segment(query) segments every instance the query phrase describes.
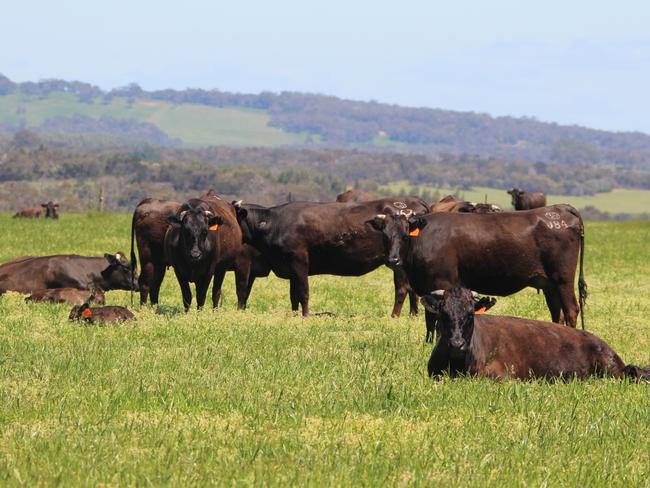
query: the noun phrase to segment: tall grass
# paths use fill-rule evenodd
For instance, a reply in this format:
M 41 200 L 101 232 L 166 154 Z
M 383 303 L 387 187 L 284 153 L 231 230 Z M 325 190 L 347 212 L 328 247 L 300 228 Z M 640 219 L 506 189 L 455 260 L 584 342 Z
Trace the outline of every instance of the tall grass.
M 225 281 L 223 309 L 182 312 L 180 292 L 171 272 L 164 283 L 159 310 L 136 307 L 137 323 L 110 327 L 81 326 L 67 322 L 68 306 L 24 303 L 22 295 L 11 293 L 0 298 L 0 483 L 8 485 L 142 485 L 146 484 L 325 485 L 588 486 L 650 486 L 650 390 L 647 385 L 607 379 L 563 383 L 494 381 L 467 378 L 434 382 L 425 375 L 431 347 L 423 343 L 424 327 L 422 318 L 388 319 L 392 298 L 392 279 L 388 270 L 382 269 L 360 278 L 318 277 L 311 278 L 312 309 L 336 314 L 302 319 L 289 313 L 288 282 L 273 277 L 256 283 L 247 311 L 237 312 L 232 276 Z M 587 224 L 586 274 L 590 289 L 587 328 L 608 340 L 626 362 L 650 364 L 650 288 L 647 243 L 650 237 L 650 225 L 645 223 Z M 1 215 L 0 262 L 18 255 L 72 252 L 94 255 L 128 249 L 129 215 L 63 215 L 59 222 L 20 221 Z M 500 300 L 492 312 L 548 319 L 542 296 L 531 290 Z M 128 292 L 111 292 L 106 296 L 111 304 L 129 304 Z

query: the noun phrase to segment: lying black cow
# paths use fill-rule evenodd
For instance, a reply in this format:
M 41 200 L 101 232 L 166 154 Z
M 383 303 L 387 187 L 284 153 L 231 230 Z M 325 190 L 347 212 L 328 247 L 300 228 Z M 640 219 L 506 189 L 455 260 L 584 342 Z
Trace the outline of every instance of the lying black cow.
M 137 280 L 132 280 L 130 264 L 123 254 L 118 252 L 114 255 L 106 254 L 102 257 L 88 257 L 76 255 L 60 255 L 33 257 L 22 257 L 0 265 L 0 287 L 10 290 L 25 293 L 31 293 L 38 290 L 53 288 L 73 288 L 87 290 L 101 290 L 105 291 L 117 289 L 126 290 L 137 289 Z
M 434 213 L 424 216 L 407 218 L 402 215 L 380 214 L 367 223 L 384 234 L 386 261 L 391 266 L 404 269 L 411 284 L 418 295 L 423 296 L 434 290 L 445 289 L 458 285 L 468 287 L 480 293 L 503 296 L 513 294 L 528 286 L 543 290 L 553 322 L 563 322 L 575 328 L 579 310 L 584 310 L 586 291 L 583 269 L 584 245 L 584 227 L 579 212 L 569 205 L 556 205 L 533 210 L 518 212 L 503 212 L 479 215 L 470 213 Z M 579 309 L 574 292 L 574 279 L 579 256 L 580 260 L 579 293 L 581 302 Z M 427 340 L 431 339 L 433 321 L 427 315 Z
M 512 204 L 515 210 L 528 210 L 536 208 L 540 208 L 546 206 L 546 195 L 542 192 L 527 192 L 514 188 L 506 192 L 512 196 Z
M 41 204 L 40 207 L 35 207 L 25 208 L 16 213 L 13 217 L 16 218 L 39 218 L 42 214 L 46 218 L 58 219 L 59 217 L 58 211 L 59 207 L 59 203 L 49 201 Z
M 511 378 L 525 379 L 536 378 L 585 378 L 592 375 L 602 375 L 650 380 L 650 369 L 625 364 L 606 342 L 590 333 L 552 323 L 512 317 L 476 314 L 487 310 L 495 303 L 494 299 L 480 298 L 468 289 L 459 286 L 446 290 L 437 290 L 421 299 L 425 310 L 437 319 L 437 340 L 428 364 L 429 376 L 437 376 L 447 372 L 452 376 L 463 374 L 485 376 L 496 379 Z
M 369 202 L 357 203 L 321 203 L 299 202 L 268 208 L 237 208 L 237 216 L 243 233 L 244 241 L 262 253 L 277 276 L 290 280 L 290 294 L 292 310 L 296 311 L 301 305 L 303 315 L 309 315 L 309 298 L 308 275 L 329 274 L 344 276 L 360 276 L 373 270 L 385 263 L 382 238 L 364 223 L 376 213 L 385 209 L 410 215 L 427 213 L 428 207 L 418 198 L 386 198 Z M 409 286 L 402 271 L 395 272 L 396 298 L 392 315 L 399 316 Z

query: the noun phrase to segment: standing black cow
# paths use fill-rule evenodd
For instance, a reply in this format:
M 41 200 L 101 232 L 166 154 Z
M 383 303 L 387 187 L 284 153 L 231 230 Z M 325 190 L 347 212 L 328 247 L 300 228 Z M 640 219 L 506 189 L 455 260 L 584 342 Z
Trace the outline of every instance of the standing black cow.
M 437 213 L 408 219 L 402 215 L 381 214 L 369 221 L 370 225 L 383 233 L 387 260 L 390 266 L 403 268 L 417 294 L 423 296 L 433 291 L 459 285 L 486 294 L 502 296 L 513 294 L 528 286 L 543 290 L 553 322 L 562 321 L 575 328 L 578 311 L 583 311 L 586 292 L 583 269 L 584 245 L 584 226 L 579 212 L 569 205 L 555 205 L 529 211 L 496 213 L 480 215 L 468 213 Z M 579 308 L 574 291 L 574 278 L 579 256 L 580 260 L 579 293 L 581 303 Z M 431 317 L 427 315 L 427 340 L 431 338 L 433 323 Z
M 344 276 L 358 276 L 368 273 L 385 263 L 382 239 L 364 223 L 379 211 L 387 210 L 409 215 L 424 214 L 429 210 L 425 203 L 415 198 L 386 198 L 369 202 L 357 203 L 323 203 L 297 202 L 269 208 L 237 208 L 237 214 L 245 242 L 250 244 L 263 254 L 276 275 L 290 280 L 290 294 L 292 310 L 296 311 L 301 305 L 303 315 L 309 315 L 309 298 L 308 275 L 329 274 Z M 394 275 L 396 297 L 392 315 L 399 316 L 409 285 L 402 270 L 397 270 Z
M 529 210 L 546 206 L 546 195 L 542 192 L 527 192 L 514 188 L 506 192 L 512 196 L 512 204 L 515 210 Z

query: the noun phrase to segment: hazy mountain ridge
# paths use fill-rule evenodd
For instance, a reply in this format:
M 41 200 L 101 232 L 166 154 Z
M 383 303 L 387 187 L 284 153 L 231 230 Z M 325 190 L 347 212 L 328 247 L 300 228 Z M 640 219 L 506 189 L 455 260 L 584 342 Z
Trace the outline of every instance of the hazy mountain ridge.
M 355 148 L 431 154 L 452 153 L 525 160 L 531 162 L 544 161 L 565 164 L 597 164 L 650 170 L 650 135 L 637 132 L 613 132 L 542 122 L 533 118 L 493 117 L 485 114 L 426 108 L 404 107 L 380 103 L 345 100 L 331 96 L 291 92 L 250 94 L 242 94 L 200 89 L 146 91 L 136 84 L 105 91 L 91 84 L 76 81 L 52 80 L 15 83 L 0 74 L 0 95 L 19 93 L 27 97 L 43 98 L 58 92 L 74 95 L 79 102 L 109 104 L 116 98 L 125 99 L 131 104 L 138 100 L 157 100 L 176 105 L 195 104 L 213 107 L 234 107 L 264 111 L 270 117 L 267 125 L 279 128 L 286 132 L 306 135 L 301 145 Z M 152 130 L 142 130 L 144 139 L 154 145 L 171 143 Z M 57 127 L 67 126 L 71 131 L 76 125 L 59 120 Z M 249 145 L 267 145 L 257 143 L 252 139 Z

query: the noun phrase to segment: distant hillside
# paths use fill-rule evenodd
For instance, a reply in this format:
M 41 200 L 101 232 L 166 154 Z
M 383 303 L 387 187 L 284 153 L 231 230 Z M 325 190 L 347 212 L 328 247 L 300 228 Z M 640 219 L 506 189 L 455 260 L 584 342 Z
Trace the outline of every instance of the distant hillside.
M 65 119 L 83 116 L 103 121 L 104 129 L 114 137 L 121 137 L 118 121 L 127 119 L 142 124 L 127 131 L 154 145 L 173 145 L 176 139 L 187 146 L 225 145 L 240 146 L 320 146 L 354 148 L 375 151 L 414 152 L 428 154 L 451 153 L 576 165 L 592 164 L 650 170 L 650 136 L 642 133 L 618 133 L 541 122 L 531 118 L 493 117 L 483 114 L 424 108 L 410 108 L 371 102 L 350 101 L 328 96 L 286 92 L 251 95 L 199 89 L 146 91 L 134 84 L 107 92 L 87 83 L 56 80 L 15 83 L 0 74 L 0 124 L 10 130 L 28 127 L 43 133 L 77 134 L 80 126 Z

